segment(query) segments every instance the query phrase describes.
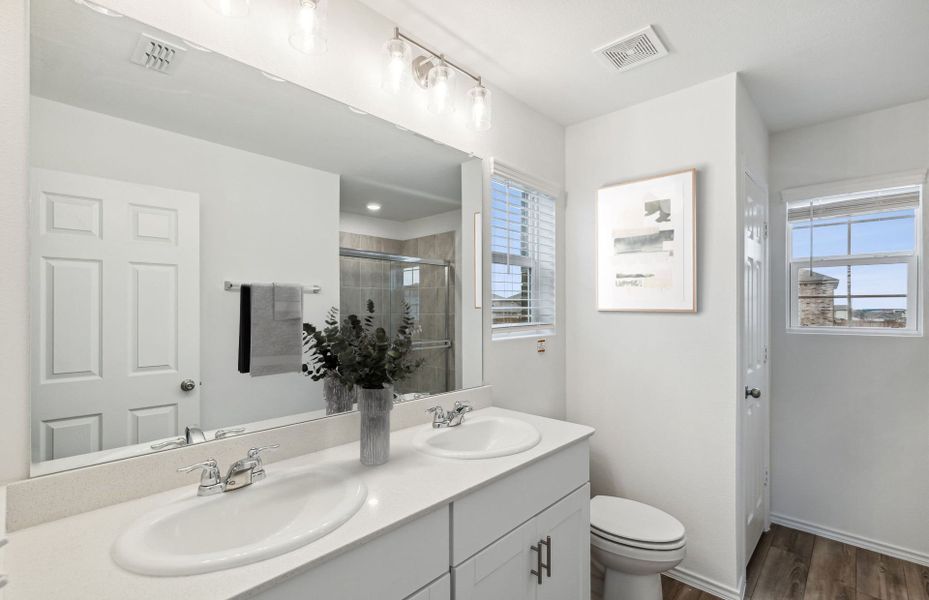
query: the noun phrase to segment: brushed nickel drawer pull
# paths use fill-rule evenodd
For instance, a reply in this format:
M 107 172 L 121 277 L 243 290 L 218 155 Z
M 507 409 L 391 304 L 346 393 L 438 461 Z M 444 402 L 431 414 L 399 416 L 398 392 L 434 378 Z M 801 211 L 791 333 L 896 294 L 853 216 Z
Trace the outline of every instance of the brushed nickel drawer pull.
M 547 536 L 545 540 L 540 540 L 539 544 L 546 546 L 546 562 L 540 566 L 545 568 L 547 577 L 551 578 L 552 548 L 552 544 L 551 537 Z M 541 555 L 541 552 L 538 553 Z
M 542 577 L 542 572 L 543 566 L 542 562 L 541 545 L 533 545 L 529 547 L 532 551 L 536 552 L 536 569 L 532 569 L 530 572 L 531 574 L 537 576 L 537 585 L 542 585 L 543 582 Z

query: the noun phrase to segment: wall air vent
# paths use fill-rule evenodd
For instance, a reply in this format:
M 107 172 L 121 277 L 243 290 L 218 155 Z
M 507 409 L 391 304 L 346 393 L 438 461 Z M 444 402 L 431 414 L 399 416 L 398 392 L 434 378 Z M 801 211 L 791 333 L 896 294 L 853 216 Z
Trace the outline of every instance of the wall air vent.
M 169 74 L 173 72 L 185 52 L 184 48 L 158 39 L 142 33 L 130 60 L 134 63 L 163 74 Z
M 653 28 L 650 26 L 594 50 L 594 54 L 600 57 L 604 63 L 619 71 L 625 71 L 647 63 L 667 55 L 668 51 Z

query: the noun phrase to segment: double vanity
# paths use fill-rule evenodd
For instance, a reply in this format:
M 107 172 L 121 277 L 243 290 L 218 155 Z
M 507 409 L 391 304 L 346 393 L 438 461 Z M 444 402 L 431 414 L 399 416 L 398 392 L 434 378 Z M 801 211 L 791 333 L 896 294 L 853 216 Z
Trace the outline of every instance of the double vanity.
M 276 462 L 249 455 L 243 462 L 265 474 L 239 490 L 200 494 L 195 484 L 31 527 L 12 533 L 5 566 L 14 576 L 7 590 L 9 600 L 40 598 L 160 599 L 184 596 L 206 599 L 253 598 L 268 600 L 291 598 L 437 600 L 480 598 L 587 598 L 589 594 L 589 427 L 491 407 L 470 412 L 456 427 L 434 427 L 429 422 L 392 432 L 390 462 L 380 467 L 363 467 L 358 461 L 358 441 Z

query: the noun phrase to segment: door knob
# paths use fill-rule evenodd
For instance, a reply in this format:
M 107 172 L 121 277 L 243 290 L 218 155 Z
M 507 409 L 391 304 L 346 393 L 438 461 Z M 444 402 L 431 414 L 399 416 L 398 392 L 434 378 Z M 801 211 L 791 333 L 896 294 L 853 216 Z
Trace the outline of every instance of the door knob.
M 189 392 L 195 389 L 197 383 L 192 379 L 184 379 L 180 385 L 180 389 L 185 392 Z
M 747 385 L 745 388 L 745 398 L 751 397 L 757 399 L 761 397 L 762 393 L 759 388 L 749 388 Z

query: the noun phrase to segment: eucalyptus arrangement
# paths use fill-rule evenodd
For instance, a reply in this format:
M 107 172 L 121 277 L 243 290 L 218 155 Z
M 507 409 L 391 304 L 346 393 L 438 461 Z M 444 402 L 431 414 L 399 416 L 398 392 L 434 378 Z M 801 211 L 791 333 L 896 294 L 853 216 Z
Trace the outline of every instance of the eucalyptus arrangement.
M 368 299 L 364 318 L 352 314 L 339 321 L 337 308 L 331 309 L 322 330 L 310 324 L 304 324 L 304 346 L 311 359 L 304 366 L 304 373 L 318 381 L 337 382 L 346 390 L 354 391 L 361 415 L 361 463 L 368 465 L 384 464 L 389 459 L 389 417 L 393 404 L 393 384 L 409 377 L 422 365 L 423 361 L 411 358 L 414 321 L 408 304 L 403 302 L 400 323 L 392 339 L 383 327 L 375 326 L 375 304 Z
M 339 345 L 339 350 L 345 350 L 339 343 L 345 341 L 341 339 L 338 309 L 332 307 L 328 314 L 322 329 L 308 323 L 303 323 L 303 340 L 304 354 L 307 358 L 302 367 L 305 375 L 310 377 L 315 381 L 323 381 L 323 389 L 327 416 L 352 410 L 356 398 L 355 390 L 344 382 L 338 372 L 339 363 L 337 351 L 335 347 Z

